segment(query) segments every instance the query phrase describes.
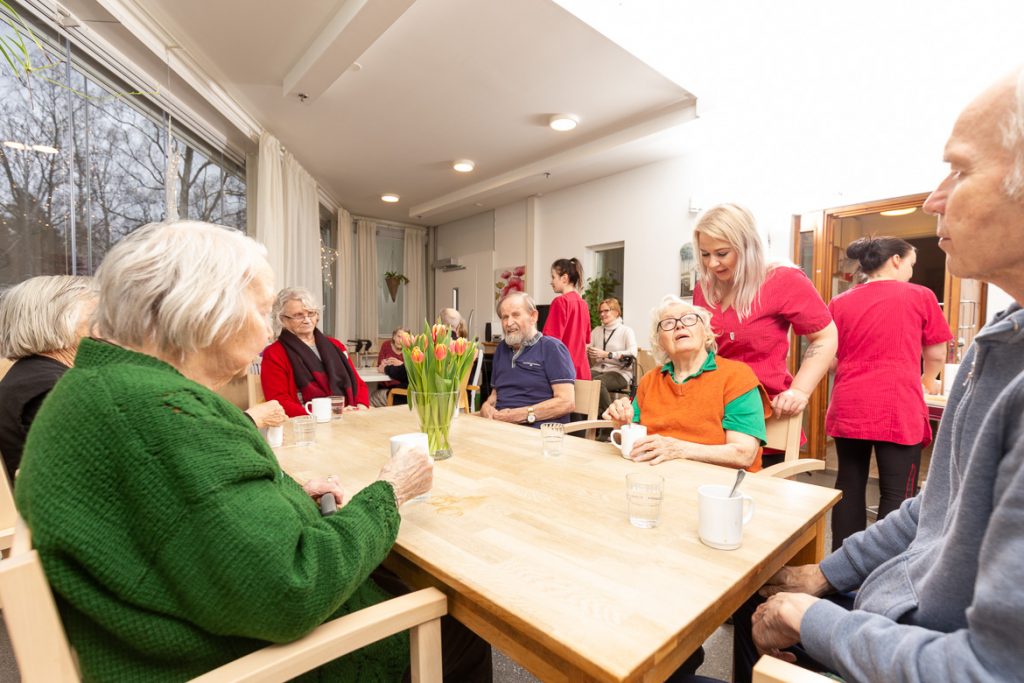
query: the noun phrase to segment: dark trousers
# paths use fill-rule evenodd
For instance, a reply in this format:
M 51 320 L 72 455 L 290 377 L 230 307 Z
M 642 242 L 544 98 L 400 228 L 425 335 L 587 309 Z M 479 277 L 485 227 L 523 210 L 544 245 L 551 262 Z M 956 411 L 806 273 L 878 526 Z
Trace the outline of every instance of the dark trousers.
M 920 444 L 910 446 L 878 441 L 834 437 L 838 459 L 838 472 L 835 487 L 842 491 L 843 497 L 832 511 L 832 549 L 836 551 L 847 537 L 866 528 L 866 492 L 872 448 L 874 448 L 879 474 L 880 500 L 877 519 L 881 519 L 900 506 L 904 500 L 916 495 L 921 453 Z
M 493 679 L 493 669 L 490 645 L 459 622 L 447 614 L 441 620 L 442 670 L 443 680 L 453 683 L 491 683 Z M 387 593 L 396 596 L 408 594 L 411 590 L 397 575 L 382 567 L 378 567 L 370 577 Z M 403 679 L 407 683 L 412 679 L 408 668 Z
M 733 613 L 733 683 L 751 683 L 753 668 L 760 656 L 755 647 L 752 636 L 752 617 L 758 606 L 767 600 L 756 594 Z M 798 644 L 788 650 L 797 656 L 796 663 L 801 667 L 820 672 L 827 672 L 828 669 L 815 660 Z M 823 598 L 835 603 L 847 610 L 853 610 L 854 593 L 838 593 Z
M 598 419 L 601 419 L 601 417 L 610 405 L 611 401 L 610 392 L 620 392 L 628 390 L 630 383 L 623 375 L 615 372 L 596 372 L 592 374 L 592 379 L 601 382 Z

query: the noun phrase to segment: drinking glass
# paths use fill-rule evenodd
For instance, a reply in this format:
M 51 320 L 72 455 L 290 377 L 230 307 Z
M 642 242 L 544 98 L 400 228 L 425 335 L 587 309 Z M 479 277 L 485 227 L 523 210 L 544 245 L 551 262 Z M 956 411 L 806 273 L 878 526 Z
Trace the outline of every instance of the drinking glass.
M 543 453 L 545 457 L 557 457 L 561 454 L 564 437 L 564 425 L 560 423 L 542 423 L 540 428 L 543 446 Z

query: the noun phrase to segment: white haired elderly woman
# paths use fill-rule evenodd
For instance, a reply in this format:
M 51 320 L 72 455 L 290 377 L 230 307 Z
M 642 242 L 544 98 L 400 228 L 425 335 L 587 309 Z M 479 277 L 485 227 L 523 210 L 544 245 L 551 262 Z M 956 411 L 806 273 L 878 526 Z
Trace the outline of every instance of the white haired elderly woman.
M 400 504 L 431 489 L 432 463 L 422 450 L 405 449 L 386 463 L 376 481 L 357 493 L 333 516 L 321 517 L 315 499 L 330 494 L 341 504 L 341 489 L 328 478 L 300 485 L 284 473 L 251 420 L 214 391 L 244 369 L 266 342 L 274 288 L 263 246 L 238 232 L 209 224 L 186 222 L 146 226 L 111 248 L 96 275 L 101 293 L 92 331 L 102 339 L 83 339 L 76 360 L 40 409 L 27 442 L 15 499 L 28 523 L 85 680 L 186 680 L 268 643 L 295 640 L 328 619 L 381 601 L 389 597 L 368 577 L 388 553 L 398 533 Z M 395 636 L 327 664 L 321 672 L 326 680 L 398 680 L 407 666 L 407 644 Z
M 261 371 L 261 382 L 266 399 L 276 399 L 290 417 L 306 415 L 303 403 L 318 397 L 345 396 L 347 408 L 368 407 L 370 398 L 368 388 L 355 369 L 342 342 L 323 334 L 317 327 L 320 308 L 310 291 L 301 287 L 290 287 L 281 290 L 274 301 L 272 317 L 281 327 L 278 339 L 264 350 Z
M 0 383 L 0 448 L 9 481 L 13 482 L 22 457 L 24 443 L 30 427 L 44 399 L 74 361 L 79 342 L 87 334 L 89 318 L 96 303 L 95 286 L 91 278 L 76 276 L 39 276 L 27 280 L 9 289 L 0 302 L 0 356 L 15 361 Z
M 647 436 L 637 440 L 629 457 L 636 461 L 656 464 L 673 459 L 687 459 L 755 471 L 760 469 L 760 448 L 766 440 L 765 419 L 771 412 L 765 392 L 750 367 L 741 362 L 718 357 L 709 312 L 670 294 L 652 311 L 651 352 L 662 366 L 660 370 L 647 373 L 641 381 L 632 404 L 627 397 L 614 402 L 603 416 L 619 426 L 633 421 L 647 426 Z

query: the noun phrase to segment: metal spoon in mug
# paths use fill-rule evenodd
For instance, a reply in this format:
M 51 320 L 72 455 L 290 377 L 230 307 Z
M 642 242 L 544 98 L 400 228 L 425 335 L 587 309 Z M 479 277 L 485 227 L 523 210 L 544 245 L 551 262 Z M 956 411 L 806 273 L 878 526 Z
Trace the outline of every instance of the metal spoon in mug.
M 734 497 L 739 487 L 745 476 L 745 470 L 741 469 L 737 471 L 736 479 L 728 497 L 730 498 Z

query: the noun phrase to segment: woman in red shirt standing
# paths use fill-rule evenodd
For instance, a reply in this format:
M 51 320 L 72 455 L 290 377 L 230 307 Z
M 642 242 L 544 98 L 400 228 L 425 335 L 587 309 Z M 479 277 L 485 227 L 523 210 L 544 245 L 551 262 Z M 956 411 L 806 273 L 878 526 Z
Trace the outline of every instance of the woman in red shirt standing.
M 839 547 L 847 536 L 866 528 L 865 495 L 872 447 L 875 451 L 881 495 L 878 520 L 899 507 L 903 500 L 916 494 L 921 449 L 933 440 L 921 384 L 931 392 L 938 392 L 936 377 L 942 368 L 951 334 L 934 294 L 928 288 L 910 283 L 917 251 L 906 241 L 891 237 L 858 238 L 847 247 L 847 257 L 858 260 L 865 282 L 833 298 L 828 305 L 840 333 L 835 380 L 826 420 L 826 432 L 835 439 L 838 461 L 837 486 L 844 494 L 832 513 L 833 550 Z
M 556 260 L 551 266 L 551 287 L 557 295 L 551 303 L 547 319 L 542 331 L 544 335 L 556 338 L 564 343 L 569 352 L 576 370 L 576 379 L 591 380 L 591 374 L 586 349 L 591 333 L 589 307 L 577 291 L 582 282 L 582 270 L 580 262 L 576 258 Z
M 694 243 L 700 255 L 697 263 L 698 283 L 694 293 L 693 303 L 711 311 L 713 329 L 717 336 L 720 356 L 745 362 L 750 366 L 769 395 L 774 415 L 784 417 L 801 413 L 806 406 L 811 393 L 828 370 L 836 351 L 838 333 L 825 304 L 811 282 L 799 268 L 780 264 L 767 264 L 753 214 L 736 204 L 722 204 L 709 209 L 700 219 L 694 231 Z M 790 326 L 796 333 L 807 338 L 808 345 L 796 377 L 790 375 L 787 364 Z M 764 458 L 765 466 L 778 459 Z

